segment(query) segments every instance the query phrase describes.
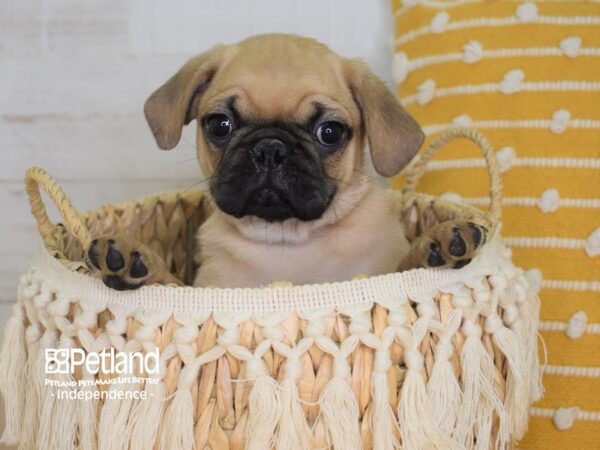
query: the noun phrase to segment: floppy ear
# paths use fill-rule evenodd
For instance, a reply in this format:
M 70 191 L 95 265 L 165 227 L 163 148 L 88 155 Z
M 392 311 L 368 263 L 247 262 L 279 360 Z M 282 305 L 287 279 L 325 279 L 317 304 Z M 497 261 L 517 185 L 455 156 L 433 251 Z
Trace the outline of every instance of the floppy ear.
M 169 150 L 175 147 L 180 139 L 183 127 L 193 120 L 198 100 L 209 84 L 221 64 L 224 47 L 220 46 L 190 59 L 182 68 L 148 98 L 144 106 L 144 112 L 149 125 L 159 147 L 164 150 Z
M 356 60 L 350 62 L 350 76 L 349 85 L 360 110 L 368 140 L 373 164 L 378 173 L 388 177 L 397 174 L 414 156 L 424 141 L 424 135 L 418 123 L 406 112 L 397 99 L 384 84 L 368 67 L 364 62 Z

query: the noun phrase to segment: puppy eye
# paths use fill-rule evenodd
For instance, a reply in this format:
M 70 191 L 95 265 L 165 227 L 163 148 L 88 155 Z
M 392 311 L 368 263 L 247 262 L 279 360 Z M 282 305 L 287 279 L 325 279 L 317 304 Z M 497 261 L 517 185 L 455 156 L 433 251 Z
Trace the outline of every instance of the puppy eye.
M 332 146 L 340 143 L 344 136 L 345 131 L 345 127 L 341 123 L 332 121 L 330 122 L 326 122 L 320 125 L 318 129 L 316 134 L 317 138 L 321 144 L 328 146 Z
M 231 133 L 233 129 L 233 125 L 229 117 L 223 114 L 215 114 L 208 117 L 207 122 L 207 127 L 209 134 L 213 137 L 218 139 L 222 139 L 226 137 Z

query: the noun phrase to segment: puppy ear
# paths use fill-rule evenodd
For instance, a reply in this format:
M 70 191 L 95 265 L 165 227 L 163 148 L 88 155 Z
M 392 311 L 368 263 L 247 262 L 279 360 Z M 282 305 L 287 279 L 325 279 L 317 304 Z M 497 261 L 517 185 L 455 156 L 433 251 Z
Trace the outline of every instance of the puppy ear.
M 365 63 L 359 60 L 351 60 L 349 85 L 360 110 L 368 140 L 373 164 L 378 173 L 388 177 L 397 174 L 414 157 L 424 140 L 424 134 L 417 122 L 406 111 L 397 99 L 384 84 L 368 67 Z
M 190 59 L 182 68 L 148 98 L 144 106 L 144 114 L 159 147 L 164 150 L 169 150 L 175 147 L 180 139 L 183 127 L 194 119 L 197 104 L 201 95 L 208 87 L 211 80 L 221 64 L 224 47 L 220 46 Z

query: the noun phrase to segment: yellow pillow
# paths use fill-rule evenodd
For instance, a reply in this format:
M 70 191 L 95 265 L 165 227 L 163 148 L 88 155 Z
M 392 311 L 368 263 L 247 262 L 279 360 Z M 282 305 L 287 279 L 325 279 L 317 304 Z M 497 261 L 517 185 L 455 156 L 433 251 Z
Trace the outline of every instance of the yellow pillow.
M 512 247 L 515 263 L 531 270 L 531 279 L 541 279 L 541 333 L 548 349 L 548 365 L 545 369 L 546 396 L 531 409 L 530 430 L 518 447 L 541 449 L 591 449 L 600 446 L 600 8 L 599 2 L 559 1 L 554 0 L 531 2 L 459 0 L 392 0 L 395 23 L 395 52 L 394 67 L 399 97 L 423 127 L 429 140 L 443 129 L 454 124 L 469 125 L 482 131 L 497 149 L 497 157 L 504 171 L 503 234 L 508 245 Z M 446 147 L 432 164 L 419 186 L 419 190 L 486 207 L 487 203 L 487 177 L 483 162 L 473 146 L 461 141 Z M 392 185 L 402 187 L 402 179 L 396 179 Z

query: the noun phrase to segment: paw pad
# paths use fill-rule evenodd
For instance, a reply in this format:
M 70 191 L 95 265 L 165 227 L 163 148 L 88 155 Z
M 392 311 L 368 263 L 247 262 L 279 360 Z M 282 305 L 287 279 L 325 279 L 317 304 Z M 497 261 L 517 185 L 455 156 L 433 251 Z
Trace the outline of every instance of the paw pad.
M 461 236 L 458 228 L 453 228 L 453 236 L 450 242 L 449 247 L 449 253 L 453 256 L 459 257 L 464 256 L 467 251 L 467 246 L 465 242 Z
M 438 267 L 442 266 L 446 264 L 446 262 L 442 255 L 440 246 L 437 242 L 433 242 L 430 246 L 430 250 L 428 258 L 428 265 L 432 267 Z
M 423 245 L 417 245 L 414 251 L 423 251 L 421 258 L 421 266 L 425 267 L 440 268 L 444 267 L 458 269 L 468 265 L 486 240 L 486 229 L 483 227 L 472 222 L 468 222 L 461 220 L 451 220 L 453 221 L 443 222 L 428 230 L 424 234 L 421 241 Z
M 125 265 L 125 261 L 122 254 L 114 247 L 114 240 L 108 240 L 108 249 L 106 257 L 106 264 L 109 270 L 115 272 L 121 270 Z
M 121 277 L 117 275 L 110 275 L 103 278 L 105 285 L 113 289 L 121 291 L 128 290 L 133 290 L 141 287 L 144 283 L 137 283 L 139 284 L 132 283 L 128 283 Z
M 481 228 L 470 222 L 468 224 L 471 231 L 474 246 L 478 248 L 482 241 L 485 237 L 485 229 Z
M 453 268 L 455 269 L 459 269 L 465 266 L 470 263 L 472 259 L 470 258 L 466 258 L 468 259 L 459 260 L 454 263 Z
M 88 266 L 93 273 L 97 273 L 102 279 L 105 285 L 116 290 L 129 290 L 136 289 L 144 285 L 150 273 L 148 266 L 148 257 L 139 250 L 139 244 L 138 244 L 126 237 L 104 238 L 101 237 L 92 241 L 85 255 L 85 259 Z
M 87 256 L 89 261 L 92 265 L 91 269 L 95 268 L 99 270 L 101 269 L 100 264 L 98 259 L 98 255 L 96 251 L 96 246 L 99 240 L 95 239 L 91 242 L 91 243 L 89 248 L 87 252 Z
M 148 273 L 148 269 L 142 260 L 139 252 L 135 251 L 132 254 L 132 262 L 129 274 L 134 278 L 140 278 L 145 277 Z

